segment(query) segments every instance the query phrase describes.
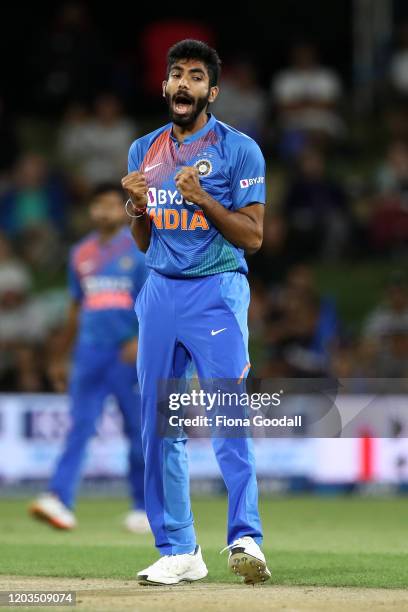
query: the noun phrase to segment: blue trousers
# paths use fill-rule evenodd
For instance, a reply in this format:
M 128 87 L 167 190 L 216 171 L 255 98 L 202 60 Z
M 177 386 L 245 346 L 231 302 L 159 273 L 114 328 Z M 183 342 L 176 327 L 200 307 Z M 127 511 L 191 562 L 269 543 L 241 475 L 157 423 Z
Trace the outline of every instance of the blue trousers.
M 137 378 L 134 365 L 124 363 L 120 358 L 118 348 L 109 349 L 89 347 L 82 347 L 77 349 L 74 357 L 69 392 L 71 399 L 71 427 L 65 442 L 65 447 L 50 481 L 48 489 L 57 495 L 67 507 L 73 508 L 80 479 L 82 465 L 88 440 L 95 434 L 97 421 L 101 415 L 104 403 L 108 395 L 113 395 L 123 416 L 125 433 L 130 442 L 128 476 L 133 507 L 139 509 L 144 509 L 144 464 L 141 440 L 140 396 L 136 390 Z
M 192 279 L 171 279 L 152 271 L 136 300 L 135 308 L 139 319 L 139 346 L 137 366 L 141 395 L 142 429 L 142 442 L 145 461 L 145 490 L 146 510 L 155 539 L 156 546 L 161 554 L 181 554 L 191 552 L 196 544 L 190 501 L 188 469 L 185 438 L 164 438 L 157 435 L 157 385 L 160 380 L 171 378 L 183 378 L 192 360 L 200 379 L 238 379 L 245 376 L 249 368 L 247 316 L 249 301 L 249 289 L 246 277 L 240 273 L 230 272 Z M 246 535 L 261 543 L 262 533 L 258 509 L 258 496 L 252 439 L 248 438 L 215 438 L 211 440 L 228 493 L 228 543 Z

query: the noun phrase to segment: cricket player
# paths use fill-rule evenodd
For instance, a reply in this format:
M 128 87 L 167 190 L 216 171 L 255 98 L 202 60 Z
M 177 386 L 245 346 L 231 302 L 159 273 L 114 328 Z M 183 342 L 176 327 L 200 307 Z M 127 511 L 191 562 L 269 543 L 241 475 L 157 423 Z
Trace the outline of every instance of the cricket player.
M 262 244 L 265 195 L 265 163 L 260 149 L 252 139 L 216 119 L 207 110 L 217 97 L 220 62 L 217 52 L 198 40 L 183 40 L 168 51 L 167 75 L 162 87 L 172 122 L 133 142 L 129 152 L 128 175 L 121 180 L 129 195 L 128 212 L 133 217 L 131 229 L 138 247 L 147 253 L 146 261 L 151 272 L 136 302 L 140 328 L 137 366 L 141 392 L 143 450 L 145 459 L 145 494 L 147 514 L 161 559 L 137 573 L 140 584 L 173 584 L 201 579 L 207 575 L 207 569 L 196 541 L 190 502 L 185 438 L 168 438 L 157 435 L 157 382 L 162 379 L 183 378 L 192 360 L 200 379 L 245 379 L 249 369 L 247 316 L 249 293 L 244 252 L 254 253 Z M 249 584 L 266 581 L 270 576 L 260 545 L 262 538 L 252 440 L 244 437 L 231 439 L 213 437 L 213 446 L 228 492 L 228 531 L 229 567 Z
M 68 530 L 77 526 L 73 509 L 87 442 L 95 432 L 95 426 L 102 412 L 105 400 L 110 395 L 114 396 L 123 416 L 125 432 L 129 440 L 129 480 L 133 509 L 125 519 L 125 525 L 130 531 L 143 532 L 150 531 L 144 505 L 144 489 L 143 485 L 144 463 L 141 443 L 140 396 L 136 390 L 137 378 L 135 367 L 138 326 L 134 308 L 135 299 L 147 276 L 145 257 L 135 246 L 126 221 L 123 189 L 115 184 L 105 184 L 97 187 L 90 201 L 90 214 L 95 230 L 73 247 L 69 263 L 69 287 L 71 298 L 68 319 L 53 357 L 50 372 L 57 390 L 63 392 L 66 386 L 67 364 L 74 342 L 69 390 L 71 401 L 71 427 L 66 440 L 65 448 L 49 483 L 48 491 L 32 503 L 29 509 L 31 514 L 46 521 L 55 527 Z

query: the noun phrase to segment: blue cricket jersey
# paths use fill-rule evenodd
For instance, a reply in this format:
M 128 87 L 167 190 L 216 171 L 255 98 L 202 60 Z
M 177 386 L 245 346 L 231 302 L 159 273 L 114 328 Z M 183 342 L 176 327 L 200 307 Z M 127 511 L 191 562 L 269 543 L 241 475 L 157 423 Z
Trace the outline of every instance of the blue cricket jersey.
M 69 287 L 72 298 L 81 304 L 77 342 L 78 346 L 89 345 L 108 347 L 116 346 L 138 334 L 138 324 L 134 309 L 135 299 L 146 279 L 148 272 L 145 263 L 145 256 L 136 247 L 128 227 L 124 227 L 107 243 L 100 243 L 99 235 L 95 232 L 88 235 L 71 249 L 69 264 Z
M 218 202 L 226 208 L 233 211 L 253 203 L 265 204 L 265 161 L 258 145 L 249 137 L 209 115 L 209 120 L 203 128 L 179 144 L 172 134 L 172 122 L 137 140 L 129 147 L 128 172 L 138 170 L 144 173 L 148 184 L 148 213 L 152 221 L 150 243 L 146 256 L 147 266 L 164 275 L 179 278 L 204 276 L 222 272 L 233 271 L 248 273 L 243 250 L 230 243 L 206 217 L 198 206 L 185 200 L 177 190 L 174 178 L 183 165 L 194 166 L 198 168 L 202 188 Z

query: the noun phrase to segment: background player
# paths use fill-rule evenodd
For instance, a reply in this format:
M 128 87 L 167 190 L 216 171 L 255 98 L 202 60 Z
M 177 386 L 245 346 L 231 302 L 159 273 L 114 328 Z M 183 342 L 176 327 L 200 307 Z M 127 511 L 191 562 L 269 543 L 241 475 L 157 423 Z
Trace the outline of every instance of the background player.
M 95 425 L 101 414 L 106 397 L 113 394 L 123 416 L 125 431 L 129 440 L 129 480 L 133 509 L 125 518 L 125 526 L 132 531 L 145 533 L 149 528 L 144 506 L 143 478 L 144 466 L 140 434 L 140 397 L 136 391 L 137 377 L 134 366 L 137 352 L 137 319 L 134 312 L 135 299 L 147 276 L 144 256 L 136 247 L 125 222 L 123 191 L 116 184 L 104 184 L 95 190 L 90 203 L 90 214 L 95 230 L 72 249 L 69 264 L 69 285 L 71 300 L 68 318 L 50 367 L 50 374 L 58 391 L 63 392 L 66 387 L 68 358 L 75 340 L 69 389 L 71 400 L 71 428 L 67 436 L 65 448 L 49 484 L 48 491 L 33 502 L 29 509 L 31 514 L 61 529 L 71 529 L 77 524 L 73 511 L 83 458 L 88 441 L 95 432 Z
M 262 243 L 265 196 L 265 163 L 260 149 L 253 140 L 207 114 L 207 106 L 217 98 L 220 63 L 217 53 L 202 42 L 185 39 L 169 50 L 166 80 L 163 84 L 163 94 L 169 107 L 171 122 L 134 142 L 129 151 L 129 174 L 121 181 L 132 200 L 134 217 L 132 231 L 139 248 L 147 252 L 147 265 L 153 270 L 135 304 L 140 326 L 138 368 L 142 399 L 142 438 L 146 466 L 145 485 L 146 509 L 158 549 L 163 557 L 137 575 L 142 584 L 171 584 L 203 578 L 208 572 L 196 542 L 189 496 L 189 480 L 184 438 L 171 439 L 159 437 L 156 432 L 157 412 L 157 384 L 160 379 L 182 378 L 192 359 L 200 379 L 244 379 L 249 369 L 247 315 L 249 292 L 244 251 L 255 252 Z M 252 441 L 246 438 L 213 438 L 213 446 L 228 492 L 228 529 L 229 567 L 248 583 L 263 582 L 271 576 L 259 545 L 262 539 Z

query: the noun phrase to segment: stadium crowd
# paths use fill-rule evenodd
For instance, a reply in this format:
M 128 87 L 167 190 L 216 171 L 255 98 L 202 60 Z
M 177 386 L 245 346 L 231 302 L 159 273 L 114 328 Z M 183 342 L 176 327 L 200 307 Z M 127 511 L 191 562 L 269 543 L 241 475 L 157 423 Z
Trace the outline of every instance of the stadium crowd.
M 325 66 L 314 43 L 300 40 L 288 50 L 288 64 L 270 76 L 268 88 L 261 83 L 252 60 L 244 54 L 224 63 L 220 97 L 212 109 L 216 117 L 257 139 L 266 157 L 269 195 L 262 250 L 248 258 L 252 293 L 250 328 L 255 357 L 254 374 L 261 376 L 311 377 L 329 375 L 340 377 L 408 377 L 408 24 L 400 27 L 398 40 L 388 60 L 387 78 L 379 84 L 374 110 L 366 118 L 356 113 L 349 102 L 351 94 L 335 67 Z M 50 33 L 28 58 L 26 68 L 32 81 L 30 104 L 35 114 L 11 113 L 6 94 L 0 97 L 0 390 L 34 392 L 51 390 L 47 363 L 66 313 L 65 270 L 69 246 L 89 230 L 86 201 L 93 188 L 103 181 L 118 181 L 126 173 L 128 146 L 137 136 L 149 131 L 164 108 L 158 106 L 162 64 L 157 65 L 157 40 L 165 50 L 173 41 L 190 35 L 216 43 L 214 32 L 195 22 L 154 23 L 144 31 L 144 60 L 119 56 L 114 60 L 104 52 L 100 32 L 83 4 L 67 3 L 58 11 Z M 358 319 L 351 324 L 336 299 L 319 284 L 316 271 L 321 266 L 348 269 L 364 261 L 375 278 L 377 266 L 387 265 L 387 282 Z M 141 92 L 146 105 L 132 105 Z

